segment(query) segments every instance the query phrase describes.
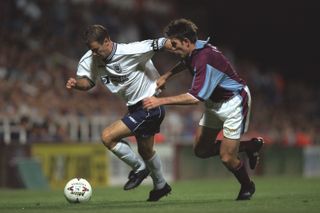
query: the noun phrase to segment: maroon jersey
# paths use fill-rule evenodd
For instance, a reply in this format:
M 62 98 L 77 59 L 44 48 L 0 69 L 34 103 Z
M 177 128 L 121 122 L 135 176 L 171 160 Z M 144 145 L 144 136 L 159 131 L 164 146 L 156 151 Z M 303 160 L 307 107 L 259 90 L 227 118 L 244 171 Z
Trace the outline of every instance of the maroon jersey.
M 193 80 L 191 88 L 189 89 L 189 93 L 198 99 L 202 101 L 211 100 L 214 102 L 220 102 L 228 100 L 235 95 L 239 94 L 246 84 L 244 80 L 241 79 L 237 73 L 233 68 L 227 58 L 215 47 L 210 44 L 206 41 L 197 40 L 195 44 L 196 48 L 189 57 L 184 60 L 186 64 L 193 75 Z

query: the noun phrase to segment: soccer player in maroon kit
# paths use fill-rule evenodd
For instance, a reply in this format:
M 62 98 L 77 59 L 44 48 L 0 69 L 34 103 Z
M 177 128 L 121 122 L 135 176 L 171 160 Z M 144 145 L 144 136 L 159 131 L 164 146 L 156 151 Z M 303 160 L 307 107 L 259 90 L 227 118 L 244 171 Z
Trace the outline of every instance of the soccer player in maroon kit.
M 249 163 L 251 170 L 256 167 L 259 156 L 259 152 L 263 144 L 263 138 L 253 138 L 248 141 L 240 141 L 240 137 L 247 131 L 249 122 L 251 101 L 250 91 L 244 80 L 241 79 L 228 60 L 218 49 L 210 44 L 206 41 L 198 40 L 197 35 L 197 26 L 189 20 L 183 19 L 179 19 L 171 22 L 165 29 L 165 34 L 172 46 L 171 51 L 176 54 L 180 55 L 182 59 L 174 68 L 160 77 L 157 82 L 160 89 L 170 77 L 184 70 L 189 70 L 193 76 L 193 80 L 190 90 L 186 93 L 175 96 L 163 97 L 152 97 L 144 99 L 144 108 L 151 109 L 163 105 L 192 105 L 204 102 L 205 106 L 205 110 L 198 126 L 194 146 L 194 152 L 197 157 L 206 158 L 219 155 L 222 162 L 234 175 L 241 185 L 241 188 L 236 200 L 249 200 L 255 192 L 255 184 L 249 177 L 244 164 L 238 157 L 238 152 L 246 152 L 249 159 Z M 215 141 L 218 134 L 222 129 L 224 138 L 220 141 Z

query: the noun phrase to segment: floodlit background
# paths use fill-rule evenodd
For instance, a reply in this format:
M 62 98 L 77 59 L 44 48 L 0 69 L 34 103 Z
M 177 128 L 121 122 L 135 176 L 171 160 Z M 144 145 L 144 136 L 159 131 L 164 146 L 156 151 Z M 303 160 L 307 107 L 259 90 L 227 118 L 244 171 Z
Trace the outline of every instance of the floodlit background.
M 319 24 L 319 7 L 305 1 L 229 1 L 201 0 L 195 1 L 160 0 L 1 0 L 0 5 L 0 171 L 0 187 L 16 188 L 61 187 L 72 177 L 79 176 L 87 178 L 96 186 L 102 186 L 125 183 L 129 169 L 111 155 L 100 142 L 100 133 L 104 127 L 123 116 L 126 111 L 126 106 L 120 99 L 110 93 L 98 83 L 90 92 L 66 91 L 65 84 L 68 78 L 75 75 L 78 61 L 87 49 L 82 40 L 82 33 L 89 24 L 102 24 L 109 29 L 112 40 L 121 43 L 161 37 L 164 27 L 170 20 L 183 17 L 193 20 L 199 27 L 199 37 L 203 40 L 210 36 L 210 42 L 219 47 L 231 61 L 236 69 L 247 82 L 251 90 L 253 98 L 252 115 L 249 132 L 245 135 L 244 139 L 262 135 L 266 140 L 261 162 L 256 171 L 250 171 L 252 175 L 261 176 L 275 175 L 320 176 L 320 127 L 319 52 L 319 33 L 316 29 Z M 162 157 L 166 176 L 170 181 L 206 177 L 210 178 L 230 176 L 217 159 L 203 161 L 196 158 L 192 152 L 192 144 L 194 133 L 201 115 L 202 106 L 186 106 L 182 107 L 168 106 L 166 117 L 162 125 L 162 132 L 158 135 L 156 149 Z M 187 91 L 190 86 L 191 76 L 181 73 L 169 83 L 163 95 L 171 95 Z M 161 52 L 155 55 L 154 62 L 160 73 L 166 71 L 179 60 L 169 53 Z M 135 149 L 134 141 L 130 139 Z

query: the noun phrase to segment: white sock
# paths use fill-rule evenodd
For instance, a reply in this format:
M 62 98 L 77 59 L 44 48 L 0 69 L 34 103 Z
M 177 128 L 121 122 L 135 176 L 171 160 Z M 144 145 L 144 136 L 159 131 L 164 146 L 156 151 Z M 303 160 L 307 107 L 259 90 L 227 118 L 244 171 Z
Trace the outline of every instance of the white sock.
M 150 176 L 152 177 L 153 181 L 154 189 L 160 189 L 164 187 L 166 183 L 166 181 L 164 178 L 162 170 L 162 166 L 161 161 L 159 156 L 155 153 L 153 157 L 150 159 L 146 161 L 147 166 L 151 173 Z
M 111 150 L 116 156 L 132 168 L 135 172 L 140 171 L 146 168 L 146 166 L 143 160 L 141 160 L 131 148 L 127 144 L 119 142 Z

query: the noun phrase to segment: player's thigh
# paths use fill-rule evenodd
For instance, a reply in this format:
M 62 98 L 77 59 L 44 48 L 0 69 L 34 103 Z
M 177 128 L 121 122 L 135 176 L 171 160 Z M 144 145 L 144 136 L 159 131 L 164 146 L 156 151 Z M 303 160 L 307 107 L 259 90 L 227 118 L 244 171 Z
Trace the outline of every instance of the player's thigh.
M 196 132 L 196 136 L 194 146 L 195 148 L 199 147 L 203 147 L 205 148 L 216 140 L 216 138 L 223 126 L 223 122 L 220 119 L 212 109 L 206 108 L 199 122 L 199 125 Z
M 210 146 L 210 144 L 214 143 L 220 131 L 220 129 L 214 129 L 209 127 L 203 126 L 198 126 L 197 130 L 196 131 L 196 135 L 195 139 L 194 146 L 195 149 L 204 148 L 204 149 Z
M 136 136 L 137 143 L 138 147 L 138 151 L 140 155 L 144 160 L 148 160 L 151 159 L 154 154 L 154 136 L 144 137 L 140 137 Z
M 102 140 L 105 142 L 109 143 L 113 142 L 117 142 L 121 139 L 125 137 L 131 136 L 132 134 L 130 130 L 121 120 L 117 120 L 104 129 L 102 133 Z

